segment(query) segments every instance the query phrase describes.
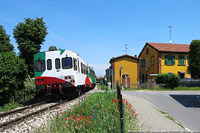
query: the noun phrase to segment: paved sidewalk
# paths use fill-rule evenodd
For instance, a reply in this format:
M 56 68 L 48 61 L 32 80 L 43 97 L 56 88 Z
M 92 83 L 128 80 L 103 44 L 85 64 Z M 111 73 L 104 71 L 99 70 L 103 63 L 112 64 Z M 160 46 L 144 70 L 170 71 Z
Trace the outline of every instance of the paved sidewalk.
M 129 101 L 128 102 L 132 104 L 132 105 L 136 110 L 137 115 L 138 113 L 138 118 L 140 122 L 141 129 L 142 133 L 143 131 L 158 132 L 167 132 L 171 131 L 175 132 L 188 131 L 184 129 L 171 120 L 165 117 L 165 115 L 160 112 L 156 109 L 154 105 L 151 104 L 151 103 L 144 99 L 139 97 L 133 96 L 131 96 L 123 94 L 123 98 L 124 98 Z

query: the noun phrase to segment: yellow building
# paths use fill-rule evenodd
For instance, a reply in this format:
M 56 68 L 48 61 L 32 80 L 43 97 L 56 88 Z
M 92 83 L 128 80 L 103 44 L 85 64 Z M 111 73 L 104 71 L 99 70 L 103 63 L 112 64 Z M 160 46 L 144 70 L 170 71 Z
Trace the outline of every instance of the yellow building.
M 179 44 L 159 43 L 151 43 L 147 42 L 146 44 L 139 55 L 140 60 L 141 58 L 140 65 L 140 76 L 141 82 L 154 82 L 154 76 L 156 76 L 156 74 L 165 73 L 173 73 L 180 76 L 181 78 L 190 77 L 191 77 L 189 73 L 188 72 L 188 59 L 189 45 L 185 44 Z
M 140 59 L 136 57 L 128 55 L 121 55 L 123 56 L 115 57 L 114 59 L 114 57 L 110 59 L 111 67 L 114 71 L 113 81 L 114 85 L 115 83 L 116 85 L 118 80 L 120 85 L 120 81 L 121 83 L 124 87 L 131 88 L 137 88 L 137 85 L 139 81 L 139 61 Z M 120 67 L 121 69 L 121 82 L 120 79 Z M 128 75 L 127 77 L 125 76 L 122 77 L 122 75 Z

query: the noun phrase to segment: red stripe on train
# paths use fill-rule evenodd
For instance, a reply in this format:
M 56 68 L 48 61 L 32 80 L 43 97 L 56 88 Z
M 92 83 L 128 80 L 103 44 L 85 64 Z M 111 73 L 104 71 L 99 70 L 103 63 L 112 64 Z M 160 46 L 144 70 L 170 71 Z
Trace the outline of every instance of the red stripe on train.
M 56 84 L 67 83 L 67 81 L 65 81 L 65 80 L 54 77 L 43 76 L 41 77 L 36 77 L 36 85 L 43 85 Z M 75 87 L 73 86 L 75 85 L 71 84 L 72 87 Z

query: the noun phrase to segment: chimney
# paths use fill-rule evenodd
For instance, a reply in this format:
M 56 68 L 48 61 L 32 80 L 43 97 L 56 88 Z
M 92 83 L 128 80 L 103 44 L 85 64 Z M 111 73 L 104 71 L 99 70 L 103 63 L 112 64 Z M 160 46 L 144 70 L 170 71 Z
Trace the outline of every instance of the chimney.
M 137 58 L 137 55 L 134 56 Z

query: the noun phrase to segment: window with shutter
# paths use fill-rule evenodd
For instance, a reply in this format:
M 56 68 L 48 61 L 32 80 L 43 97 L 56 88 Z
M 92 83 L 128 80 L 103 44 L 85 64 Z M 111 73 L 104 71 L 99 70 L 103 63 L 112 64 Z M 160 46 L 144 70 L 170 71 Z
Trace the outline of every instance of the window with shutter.
M 179 56 L 179 65 L 184 65 L 185 64 L 184 61 L 184 56 Z
M 175 63 L 175 56 L 169 55 L 165 55 L 165 65 L 174 65 Z

